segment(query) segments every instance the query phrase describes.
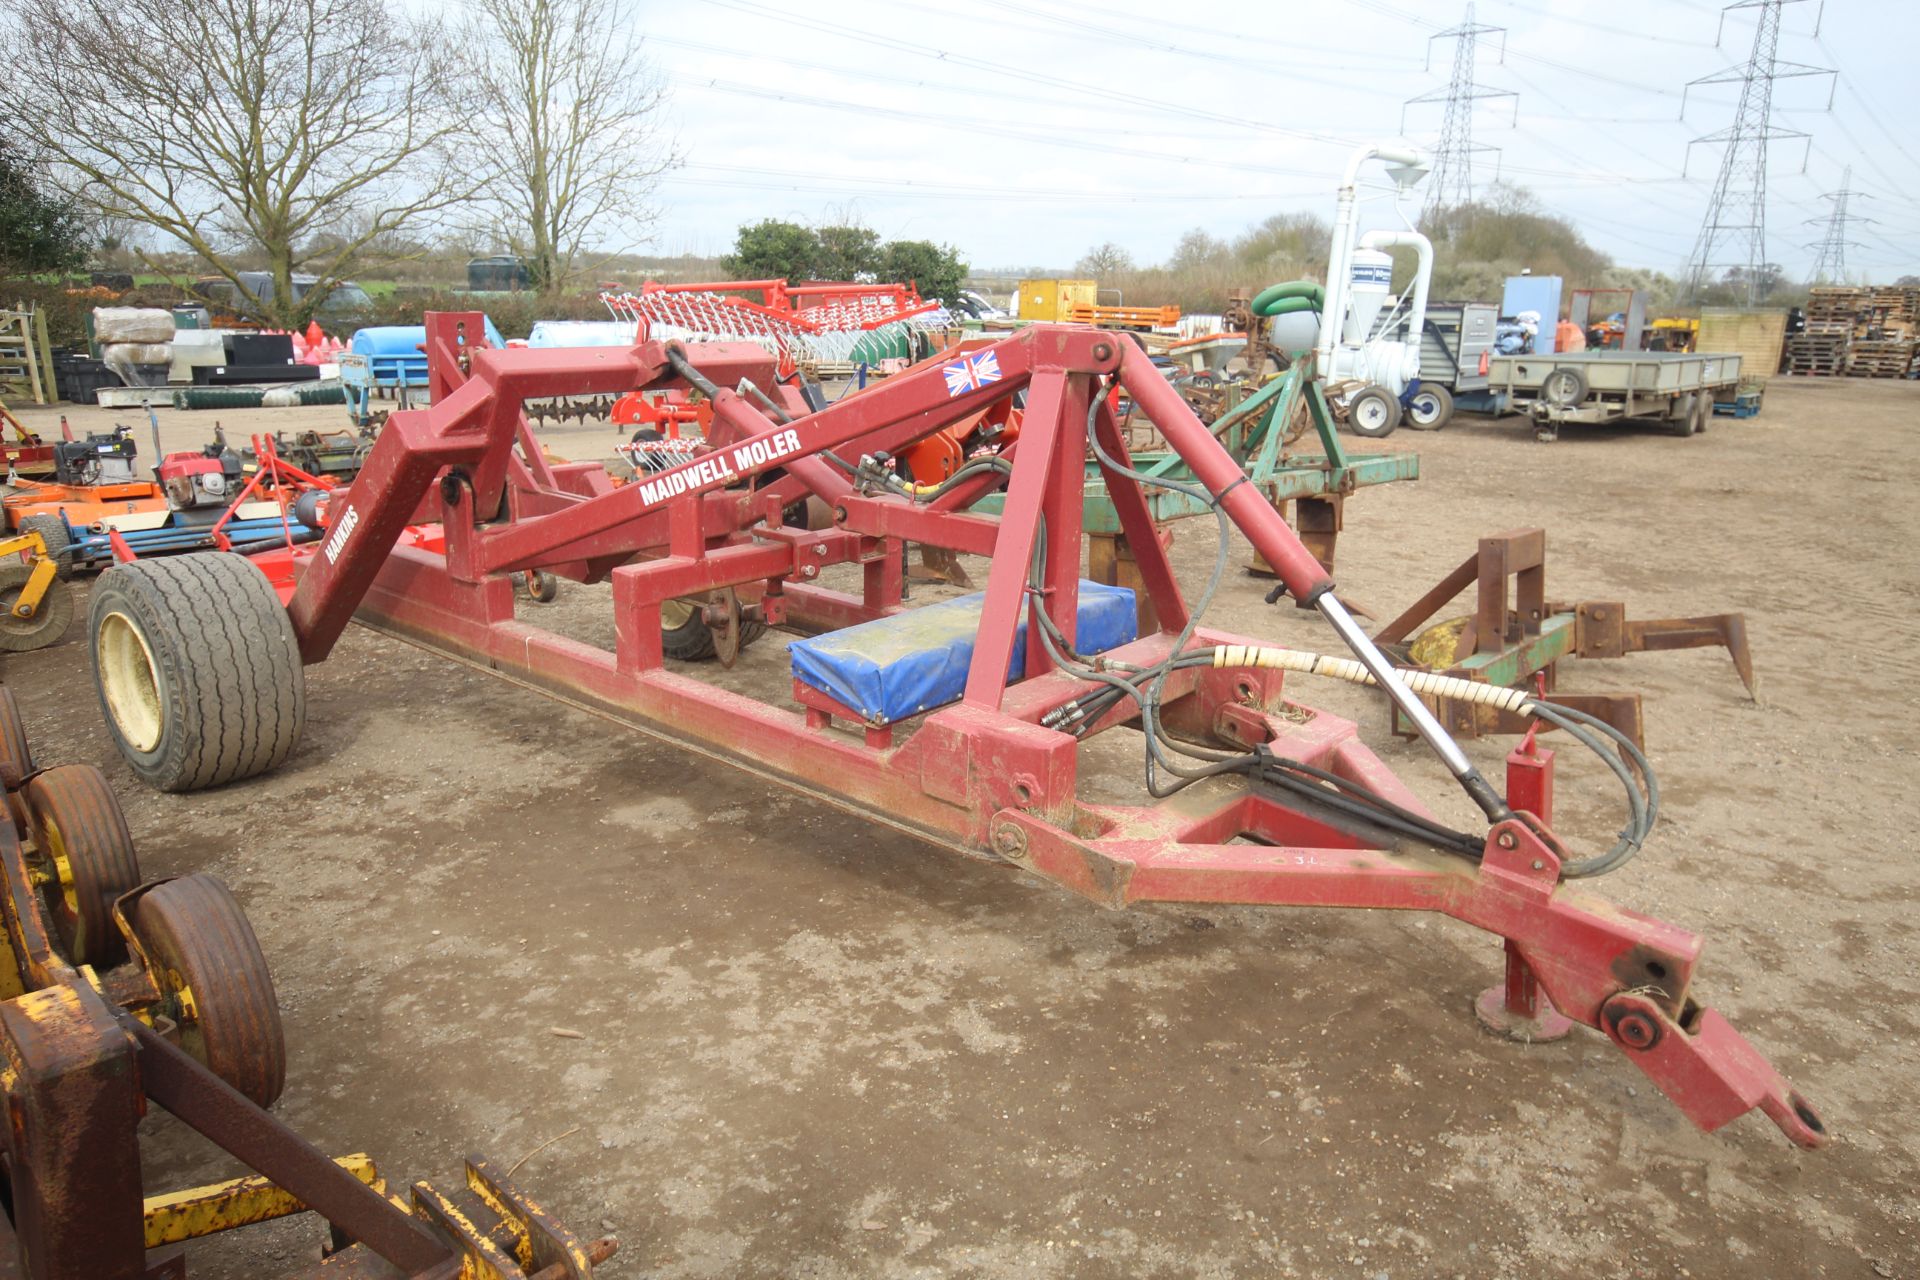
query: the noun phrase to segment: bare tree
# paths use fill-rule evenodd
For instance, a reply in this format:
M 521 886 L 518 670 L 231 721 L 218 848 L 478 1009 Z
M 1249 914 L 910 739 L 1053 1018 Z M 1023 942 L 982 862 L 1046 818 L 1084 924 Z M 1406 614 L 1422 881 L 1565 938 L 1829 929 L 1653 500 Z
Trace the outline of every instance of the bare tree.
M 560 291 L 606 258 L 632 248 L 656 215 L 648 199 L 661 175 L 676 164 L 670 146 L 661 139 L 658 118 L 666 95 L 635 34 L 641 24 L 628 0 L 472 0 L 472 17 L 455 42 L 462 73 L 472 81 L 484 145 L 498 152 L 505 173 L 485 192 L 491 230 L 525 261 L 534 287 L 546 294 Z
M 459 116 L 444 100 L 434 33 L 379 0 L 0 0 L 12 29 L 0 37 L 0 63 L 13 67 L 9 95 L 22 129 L 42 139 L 103 217 L 151 227 L 230 280 L 242 305 L 253 303 L 229 258 L 256 253 L 273 275 L 273 296 L 253 307 L 261 319 L 289 327 L 304 324 L 332 287 L 350 275 L 370 245 L 401 230 L 417 230 L 464 197 L 486 176 L 449 154 Z M 310 272 L 319 279 L 295 300 L 295 272 Z
M 1075 270 L 1079 273 L 1096 277 L 1132 270 L 1135 265 L 1131 255 L 1126 249 L 1113 242 L 1106 242 L 1091 249 L 1076 263 Z

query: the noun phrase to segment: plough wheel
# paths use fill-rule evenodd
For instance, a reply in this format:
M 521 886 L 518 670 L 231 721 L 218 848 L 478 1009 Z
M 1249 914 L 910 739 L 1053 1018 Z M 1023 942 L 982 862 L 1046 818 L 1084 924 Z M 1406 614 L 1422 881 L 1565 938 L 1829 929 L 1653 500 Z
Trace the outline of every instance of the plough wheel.
M 304 676 L 291 623 L 266 577 L 244 557 L 223 552 L 134 561 L 108 569 L 92 589 L 89 616 L 95 686 L 114 742 L 137 775 L 163 792 L 196 790 L 250 777 L 276 767 L 291 754 L 304 725 Z
M 284 1089 L 286 1058 L 284 1037 L 271 975 L 249 922 L 223 882 L 202 872 L 156 886 L 136 900 L 132 925 L 153 967 L 152 976 L 161 993 L 163 1011 L 179 1025 L 180 1046 L 218 1076 L 262 1107 L 271 1106 Z
M 702 661 L 715 658 L 719 651 L 715 632 L 706 621 L 704 600 L 697 596 L 666 601 L 662 606 L 662 632 L 663 650 L 666 656 L 685 661 Z M 732 647 L 735 655 L 762 635 L 766 629 L 764 622 L 754 618 L 742 617 L 738 629 L 738 644 Z
M 63 951 L 71 962 L 106 969 L 126 959 L 125 941 L 112 918 L 113 902 L 142 883 L 133 841 L 120 808 L 103 774 L 92 764 L 66 764 L 41 772 L 21 791 L 48 916 Z
M 73 615 L 73 598 L 69 584 L 57 577 L 50 581 L 32 618 L 16 617 L 12 611 L 26 586 L 32 571 L 31 565 L 12 561 L 0 566 L 0 652 L 28 652 L 52 645 L 62 638 L 70 626 Z

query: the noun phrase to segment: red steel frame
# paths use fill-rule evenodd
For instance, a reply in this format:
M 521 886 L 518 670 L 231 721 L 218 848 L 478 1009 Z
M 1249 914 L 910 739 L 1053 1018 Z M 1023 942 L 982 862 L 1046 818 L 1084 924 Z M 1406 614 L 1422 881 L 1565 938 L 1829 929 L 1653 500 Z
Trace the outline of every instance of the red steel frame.
M 1116 378 L 1300 600 L 1326 586 L 1326 573 L 1128 337 L 1084 328 L 1037 325 L 980 350 L 932 361 L 811 415 L 761 348 L 711 343 L 674 352 L 719 388 L 707 456 L 618 488 L 595 464 L 547 465 L 519 408 L 526 398 L 686 387 L 665 344 L 644 341 L 629 350 L 487 350 L 478 313 L 428 315 L 433 406 L 394 412 L 353 486 L 329 505 L 327 537 L 290 552 L 299 580 L 288 607 L 305 662 L 321 661 L 356 611 L 361 620 L 943 844 L 1016 865 L 1114 908 L 1149 900 L 1441 911 L 1508 940 L 1508 1002 L 1516 1016 L 1551 1010 L 1603 1031 L 1702 1129 L 1713 1130 L 1757 1106 L 1799 1145 L 1825 1141 L 1818 1114 L 1730 1024 L 1689 996 L 1702 939 L 1561 883 L 1562 846 L 1546 826 L 1551 760 L 1528 752 L 1509 767 L 1510 802 L 1528 811 L 1491 827 L 1480 862 L 1415 847 L 1387 851 L 1292 808 L 1256 785 L 1195 787 L 1152 805 L 1093 804 L 1077 798 L 1077 739 L 1041 725 L 1044 714 L 1098 687 L 1053 666 L 1043 645 L 1028 644 L 1024 679 L 1006 679 L 1017 624 L 1029 609 L 1044 609 L 1069 640 L 1075 631 L 1088 408 L 1100 379 Z M 664 666 L 661 603 L 731 586 L 772 621 L 838 628 L 901 609 L 899 539 L 993 557 L 964 698 L 924 716 L 910 735 L 841 733 L 830 701 L 789 709 L 723 690 Z M 1168 679 L 1162 716 L 1174 733 L 1254 745 L 1364 784 L 1415 812 L 1426 809 L 1361 741 L 1355 723 L 1292 701 L 1277 669 L 1178 670 Z M 966 512 L 997 474 L 925 504 L 860 493 L 828 457 L 892 452 L 1024 389 L 1028 400 L 1000 519 Z M 1144 666 L 1165 656 L 1189 614 L 1138 483 L 1103 465 L 1104 478 L 1160 627 L 1108 656 Z M 537 567 L 581 582 L 611 580 L 617 642 L 610 653 L 516 619 L 511 575 Z M 782 511 L 810 494 L 831 505 L 834 527 L 812 531 L 783 524 Z M 1126 440 L 1105 402 L 1093 422 L 1108 457 L 1126 463 Z M 831 564 L 862 565 L 862 591 L 831 591 L 817 580 Z M 776 421 L 729 387 L 752 381 L 792 416 Z M 1043 518 L 1046 536 L 1039 588 L 1027 581 Z M 1123 701 L 1093 731 L 1139 723 Z M 1257 643 L 1203 628 L 1194 644 Z

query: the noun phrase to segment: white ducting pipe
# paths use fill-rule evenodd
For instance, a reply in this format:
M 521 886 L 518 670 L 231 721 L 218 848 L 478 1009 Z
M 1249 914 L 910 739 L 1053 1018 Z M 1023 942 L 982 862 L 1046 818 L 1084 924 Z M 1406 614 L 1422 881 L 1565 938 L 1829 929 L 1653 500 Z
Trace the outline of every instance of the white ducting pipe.
M 1413 166 L 1422 163 L 1418 152 L 1404 148 L 1373 144 L 1357 149 L 1349 159 L 1338 193 L 1326 282 L 1326 298 L 1317 351 L 1318 374 L 1323 378 L 1333 376 L 1335 348 L 1339 341 L 1348 301 L 1348 278 L 1357 237 L 1357 187 L 1360 168 L 1370 160 L 1377 159 L 1393 164 Z
M 1360 238 L 1359 247 L 1364 249 L 1383 250 L 1393 247 L 1415 247 L 1418 255 L 1409 320 L 1409 349 L 1414 353 L 1413 372 L 1408 376 L 1417 376 L 1418 355 L 1423 343 L 1424 323 L 1435 253 L 1430 239 L 1417 231 L 1376 231 L 1368 231 Z

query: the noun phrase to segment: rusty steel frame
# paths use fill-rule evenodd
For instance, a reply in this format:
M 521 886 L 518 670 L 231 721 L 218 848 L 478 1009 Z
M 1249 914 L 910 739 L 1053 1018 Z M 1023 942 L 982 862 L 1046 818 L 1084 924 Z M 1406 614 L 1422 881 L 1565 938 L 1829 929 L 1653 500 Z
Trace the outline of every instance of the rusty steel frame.
M 1702 939 L 1562 883 L 1563 846 L 1537 817 L 1497 809 L 1478 861 L 1417 847 L 1385 848 L 1287 805 L 1261 785 L 1188 789 L 1152 805 L 1091 804 L 1076 797 L 1078 740 L 1041 724 L 1046 714 L 1103 686 L 1053 666 L 1044 645 L 1028 644 L 1024 672 L 1007 678 L 1017 623 L 1042 609 L 1071 644 L 1076 618 L 1088 421 L 1112 465 L 1099 468 L 1160 627 L 1104 657 L 1147 667 L 1167 657 L 1189 614 L 1101 384 L 1116 379 L 1300 601 L 1318 601 L 1332 586 L 1323 568 L 1129 339 L 1085 328 L 1035 325 L 988 347 L 931 363 L 813 413 L 756 346 L 640 343 L 630 350 L 491 350 L 477 344 L 478 314 L 430 314 L 428 346 L 440 392 L 430 408 L 395 412 L 352 487 L 329 507 L 327 536 L 290 554 L 292 623 L 305 661 L 323 660 L 357 609 L 360 621 L 946 846 L 1034 872 L 1102 904 L 1198 902 L 1440 911 L 1508 940 L 1510 962 L 1561 1014 L 1605 1032 L 1700 1128 L 1713 1130 L 1756 1106 L 1801 1146 L 1825 1140 L 1819 1116 L 1743 1037 L 1689 993 Z M 793 709 L 760 702 L 665 667 L 660 640 L 662 602 L 731 586 L 754 597 L 766 620 L 831 629 L 900 610 L 900 538 L 993 557 L 964 697 L 923 716 L 907 735 L 839 732 L 831 699 Z M 1167 677 L 1161 719 L 1177 737 L 1224 740 L 1325 769 L 1420 814 L 1428 811 L 1360 740 L 1356 724 L 1292 700 L 1278 669 L 1181 668 Z M 686 387 L 690 371 L 716 387 L 710 454 L 620 488 L 591 466 L 548 467 L 520 412 L 526 397 Z M 834 461 L 899 448 L 1023 389 L 1027 402 L 999 520 L 964 510 L 1001 478 L 989 475 L 925 503 L 859 492 Z M 534 568 L 610 585 L 617 641 L 609 652 L 516 619 L 511 575 Z M 830 529 L 789 528 L 781 512 L 810 495 L 835 512 Z M 817 578 L 836 563 L 862 567 L 860 592 L 829 590 Z M 781 408 L 772 418 L 730 389 L 745 380 Z M 1091 731 L 1139 724 L 1138 710 L 1119 703 Z M 1254 643 L 1202 628 L 1194 644 Z M 1027 580 L 1046 524 L 1037 586 Z
M 1613 601 L 1557 602 L 1546 596 L 1547 543 L 1544 529 L 1522 528 L 1481 537 L 1476 551 L 1375 634 L 1375 641 L 1397 652 L 1459 594 L 1472 588 L 1475 604 L 1443 674 L 1508 687 L 1540 686 L 1545 701 L 1587 712 L 1607 721 L 1644 746 L 1644 718 L 1640 694 L 1564 694 L 1556 691 L 1558 663 L 1564 658 L 1611 659 L 1639 652 L 1715 647 L 1726 648 L 1750 697 L 1755 681 L 1744 613 L 1731 613 L 1680 619 L 1630 619 L 1625 604 Z M 1530 720 L 1495 707 L 1432 697 L 1424 699 L 1451 731 L 1462 736 L 1526 732 Z M 1411 733 L 1396 715 L 1395 732 Z

